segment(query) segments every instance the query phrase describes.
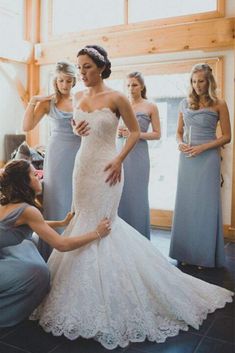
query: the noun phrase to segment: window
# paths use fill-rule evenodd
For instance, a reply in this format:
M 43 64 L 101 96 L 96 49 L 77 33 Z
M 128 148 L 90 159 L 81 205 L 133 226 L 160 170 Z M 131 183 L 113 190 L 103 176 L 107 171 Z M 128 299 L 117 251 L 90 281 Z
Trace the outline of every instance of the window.
M 98 0 L 88 0 L 84 1 L 80 0 L 72 0 L 68 1 L 62 0 L 48 0 L 49 25 L 49 37 L 54 36 L 58 36 L 62 34 L 76 33 L 86 31 L 98 30 L 106 33 L 108 27 L 108 31 L 128 29 L 128 25 L 132 26 L 143 22 L 146 26 L 146 22 L 150 22 L 168 24 L 178 22 L 193 21 L 202 19 L 213 18 L 224 15 L 224 0 L 164 0 Z
M 189 15 L 202 13 L 216 11 L 217 7 L 217 0 L 198 0 L 194 1 L 184 0 L 164 0 L 164 2 L 161 0 L 128 0 L 128 11 L 129 23 L 139 22 L 149 20 L 154 20 L 173 17 Z
M 123 23 L 124 14 L 123 7 L 123 0 L 117 0 L 113 1 L 107 0 L 90 0 L 82 1 L 72 0 L 68 1 L 60 0 L 54 0 L 52 4 L 52 12 L 53 24 L 52 33 L 56 35 L 66 33 L 76 32 L 103 27 L 118 25 Z

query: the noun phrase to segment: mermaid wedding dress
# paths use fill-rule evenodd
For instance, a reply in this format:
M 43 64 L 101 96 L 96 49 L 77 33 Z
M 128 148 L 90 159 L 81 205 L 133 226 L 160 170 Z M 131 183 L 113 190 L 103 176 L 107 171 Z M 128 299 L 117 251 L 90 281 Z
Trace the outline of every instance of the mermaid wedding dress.
M 177 335 L 180 330 L 188 330 L 189 325 L 197 329 L 209 313 L 231 301 L 233 293 L 225 289 L 205 282 L 185 274 L 169 263 L 167 259 L 143 236 L 117 216 L 117 211 L 122 189 L 123 181 L 111 187 L 105 182 L 108 172 L 104 172 L 104 168 L 116 155 L 115 139 L 118 120 L 116 115 L 109 108 L 105 108 L 88 113 L 77 109 L 75 116 L 76 120 L 88 120 L 91 127 L 90 134 L 82 139 L 81 147 L 76 157 L 73 178 L 73 185 L 74 207 L 76 214 L 64 232 L 64 236 L 72 237 L 93 230 L 101 219 L 106 216 L 112 219 L 112 230 L 109 236 L 71 252 L 63 253 L 53 250 L 48 263 L 51 274 L 51 291 L 36 311 L 32 314 L 31 319 L 38 319 L 44 330 L 58 336 L 63 334 L 68 338 L 73 340 L 80 336 L 87 338 L 93 338 L 100 342 L 106 349 L 113 349 L 118 346 L 125 347 L 130 342 L 140 342 L 147 339 L 151 341 L 164 342 L 167 337 Z

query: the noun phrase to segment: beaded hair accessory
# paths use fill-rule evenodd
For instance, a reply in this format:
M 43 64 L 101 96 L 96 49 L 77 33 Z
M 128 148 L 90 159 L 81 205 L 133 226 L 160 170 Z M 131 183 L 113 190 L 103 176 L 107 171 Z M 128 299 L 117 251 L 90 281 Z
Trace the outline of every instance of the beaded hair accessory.
M 96 58 L 103 62 L 104 63 L 106 62 L 104 57 L 99 51 L 94 48 L 90 48 L 86 47 L 82 50 L 89 55 L 94 58 Z

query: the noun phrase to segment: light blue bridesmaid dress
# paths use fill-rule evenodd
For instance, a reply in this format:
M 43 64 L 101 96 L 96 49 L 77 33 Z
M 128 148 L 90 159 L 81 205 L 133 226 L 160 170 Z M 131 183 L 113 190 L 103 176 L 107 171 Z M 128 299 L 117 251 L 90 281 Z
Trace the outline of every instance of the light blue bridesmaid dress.
M 148 190 L 150 166 L 148 147 L 147 141 L 140 139 L 132 150 L 124 160 L 124 185 L 118 211 L 119 216 L 143 235 L 150 240 L 150 215 L 148 194 Z M 136 115 L 140 128 L 141 132 L 147 132 L 151 121 L 149 116 L 145 113 L 137 112 Z M 125 141 L 122 137 L 117 142 L 120 146 L 120 140 Z
M 62 220 L 71 209 L 72 197 L 72 175 L 75 157 L 80 146 L 81 138 L 73 133 L 71 125 L 71 121 L 73 117 L 73 112 L 63 112 L 56 107 L 54 98 L 51 101 L 49 114 L 50 132 L 49 142 L 46 150 L 46 154 L 44 163 L 43 196 L 43 214 L 45 219 L 50 220 Z M 47 260 L 52 250 L 49 245 L 39 239 L 38 249 L 46 261 Z M 64 229 L 57 229 L 58 232 L 62 232 Z
M 40 255 L 35 245 L 32 240 L 32 230 L 26 225 L 16 226 L 14 225 L 20 215 L 28 205 L 24 203 L 9 213 L 7 216 L 0 220 L 0 327 L 7 327 L 12 326 L 27 318 L 34 309 L 38 306 L 49 290 L 50 277 L 48 267 Z
M 220 152 L 218 148 L 214 148 L 206 151 L 195 157 L 188 157 L 180 152 L 178 176 L 178 181 L 175 206 L 170 249 L 170 257 L 189 264 L 206 267 L 222 267 L 225 261 L 223 231 L 220 189 Z M 186 135 L 191 129 L 191 145 L 198 145 L 216 139 L 216 131 L 217 123 L 219 118 L 217 113 L 208 108 L 196 110 L 192 110 L 188 108 L 187 100 L 185 98 L 181 103 L 181 110 L 183 114 Z

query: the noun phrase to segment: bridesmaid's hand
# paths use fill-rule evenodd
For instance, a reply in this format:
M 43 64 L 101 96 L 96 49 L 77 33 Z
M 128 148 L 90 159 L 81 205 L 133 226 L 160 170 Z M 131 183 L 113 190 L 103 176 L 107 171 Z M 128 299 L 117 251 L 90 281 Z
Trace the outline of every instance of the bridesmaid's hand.
M 130 133 L 128 129 L 126 127 L 122 129 L 122 135 L 124 138 L 128 138 Z
M 50 101 L 55 95 L 53 94 L 49 95 L 45 95 L 47 96 L 41 95 L 36 95 L 31 98 L 29 103 L 31 104 L 35 104 L 35 105 L 40 102 Z
M 118 138 L 119 138 L 123 137 L 122 133 L 123 129 L 124 128 L 119 127 L 118 130 L 117 134 Z
M 105 167 L 104 171 L 109 171 L 109 173 L 107 179 L 106 178 L 105 182 L 109 182 L 109 185 L 112 186 L 116 184 L 116 183 L 121 181 L 121 170 L 122 164 L 118 158 L 117 158 L 112 161 Z
M 97 233 L 98 238 L 101 238 L 106 236 L 110 233 L 111 229 L 111 223 L 109 219 L 105 218 L 103 219 L 102 219 L 96 228 L 95 232 Z
M 74 119 L 72 119 L 72 123 L 73 131 L 76 135 L 83 136 L 88 136 L 89 134 L 90 127 L 88 122 L 85 120 L 79 121 L 77 124 Z
M 203 145 L 202 143 L 202 145 L 198 145 L 189 147 L 187 150 L 187 155 L 190 157 L 195 157 L 199 155 L 205 151 L 205 149 Z
M 74 212 L 72 213 L 73 212 L 68 212 L 65 218 L 62 222 L 62 226 L 67 226 L 70 222 L 72 218 L 73 218 L 75 213 Z
M 187 152 L 190 147 L 191 146 L 185 143 L 182 142 L 178 144 L 178 150 L 184 153 Z

